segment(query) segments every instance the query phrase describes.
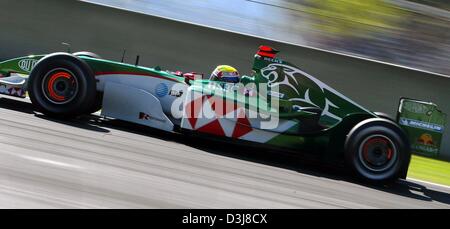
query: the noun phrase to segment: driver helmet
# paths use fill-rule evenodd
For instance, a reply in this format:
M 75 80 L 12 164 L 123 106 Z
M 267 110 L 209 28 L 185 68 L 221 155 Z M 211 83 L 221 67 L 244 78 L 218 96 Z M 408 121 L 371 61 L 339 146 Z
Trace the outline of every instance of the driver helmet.
M 240 81 L 240 77 L 239 73 L 234 67 L 227 65 L 220 65 L 215 68 L 210 77 L 210 80 L 217 81 L 219 81 L 229 83 L 237 83 Z

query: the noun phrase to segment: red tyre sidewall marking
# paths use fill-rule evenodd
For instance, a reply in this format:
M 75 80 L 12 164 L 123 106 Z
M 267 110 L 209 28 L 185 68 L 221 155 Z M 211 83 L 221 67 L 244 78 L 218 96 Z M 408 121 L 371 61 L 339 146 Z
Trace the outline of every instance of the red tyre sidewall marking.
M 366 160 L 368 159 L 368 148 L 371 144 L 375 143 L 380 142 L 387 146 L 388 146 L 388 150 L 387 155 L 388 160 L 390 160 L 392 157 L 392 153 L 393 155 L 392 148 L 388 145 L 390 145 L 389 141 L 386 140 L 386 139 L 379 137 L 374 137 L 365 142 L 363 148 L 363 154 Z
M 62 78 L 71 79 L 72 77 L 69 73 L 65 72 L 57 72 L 53 74 L 52 74 L 49 79 L 47 84 L 47 88 L 51 98 L 57 101 L 64 101 L 65 99 L 65 97 L 57 94 L 56 93 L 53 88 L 54 87 L 54 83 L 57 79 Z

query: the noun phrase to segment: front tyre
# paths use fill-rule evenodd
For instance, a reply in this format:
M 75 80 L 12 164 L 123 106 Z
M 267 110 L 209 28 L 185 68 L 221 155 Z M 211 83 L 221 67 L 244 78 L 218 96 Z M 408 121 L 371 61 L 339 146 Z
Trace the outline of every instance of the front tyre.
M 95 53 L 86 51 L 79 51 L 81 52 L 77 52 L 73 53 L 74 56 L 83 57 L 81 56 L 87 57 L 101 59 L 101 56 Z
M 406 171 L 409 165 L 410 158 L 409 143 L 403 130 L 396 124 L 389 120 L 378 118 L 373 118 L 362 121 L 352 129 L 347 137 L 345 144 L 345 158 L 347 163 L 358 176 L 370 181 L 377 182 L 388 182 L 398 178 Z
M 96 96 L 94 103 L 91 108 L 87 109 L 85 113 L 86 114 L 90 114 L 94 113 L 98 111 L 102 108 L 102 104 L 103 94 L 102 92 L 98 92 L 97 91 Z M 77 52 L 73 53 L 74 56 L 81 57 L 87 57 L 92 58 L 101 59 L 103 58 L 99 55 L 95 53 L 87 51 L 79 51 L 81 52 Z
M 97 92 L 95 100 L 93 104 L 90 109 L 89 109 L 84 113 L 87 114 L 91 114 L 96 112 L 100 110 L 101 110 L 102 106 L 103 94 L 102 92 Z
M 83 114 L 93 106 L 96 96 L 96 84 L 93 72 L 87 64 L 79 58 L 73 55 L 65 53 L 56 53 L 47 56 L 40 60 L 31 72 L 28 82 L 28 91 L 30 99 L 37 109 L 47 115 L 60 118 L 64 118 L 77 116 Z

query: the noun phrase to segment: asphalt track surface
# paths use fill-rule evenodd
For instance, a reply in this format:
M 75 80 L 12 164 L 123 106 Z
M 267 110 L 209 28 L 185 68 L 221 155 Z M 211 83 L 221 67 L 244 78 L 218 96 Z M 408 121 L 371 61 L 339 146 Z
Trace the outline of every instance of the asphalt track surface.
M 370 186 L 353 180 L 344 172 L 296 162 L 272 152 L 261 151 L 218 142 L 201 140 L 180 134 L 166 133 L 114 120 L 106 120 L 94 115 L 68 121 L 52 120 L 34 111 L 29 101 L 13 99 L 1 96 L 0 104 L 0 208 L 450 208 L 450 189 L 408 181 L 401 181 L 389 187 Z

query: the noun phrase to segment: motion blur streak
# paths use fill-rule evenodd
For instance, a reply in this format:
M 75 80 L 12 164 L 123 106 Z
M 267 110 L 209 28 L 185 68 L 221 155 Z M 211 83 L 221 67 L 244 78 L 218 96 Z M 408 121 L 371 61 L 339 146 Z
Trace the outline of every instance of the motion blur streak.
M 209 145 L 183 135 L 165 134 L 152 130 L 133 126 L 124 128 L 124 122 L 104 121 L 95 116 L 73 121 L 53 120 L 34 112 L 30 103 L 0 97 L 0 207 L 61 208 L 450 208 L 450 192 L 448 188 L 406 181 L 387 188 L 377 188 L 350 182 L 331 171 L 324 172 L 284 161 L 277 161 L 278 156 L 268 159 L 255 151 L 249 151 L 242 147 Z M 43 53 L 61 50 L 60 41 L 72 42 L 73 48 L 91 50 L 111 59 L 119 59 L 125 46 L 130 54 L 146 54 L 142 62 L 150 67 L 161 63 L 169 68 L 183 66 L 191 69 L 208 71 L 216 63 L 231 59 L 244 69 L 256 46 L 263 41 L 158 19 L 67 0 L 25 1 L 0 1 L 4 8 L 15 9 L 0 14 L 9 33 L 2 34 L 0 56 L 7 57 L 26 52 Z M 371 105 L 378 110 L 393 111 L 397 105 L 393 98 L 413 92 L 423 98 L 441 101 L 446 101 L 439 93 L 447 87 L 446 78 L 312 51 L 307 49 L 297 49 L 278 43 L 287 57 L 291 57 L 328 81 L 365 103 L 377 102 Z M 193 55 L 177 59 L 177 53 L 189 53 Z M 17 11 L 30 16 L 26 18 L 17 17 Z M 388 88 L 377 87 L 380 81 L 385 82 Z M 413 85 L 419 85 L 428 90 L 420 90 Z M 188 46 L 195 40 L 201 44 Z M 216 44 L 223 37 L 227 42 Z M 350 81 L 365 85 L 346 84 Z M 153 33 L 152 29 L 157 29 L 159 33 Z M 181 6 L 185 1 L 177 1 Z M 410 80 L 404 80 L 405 74 Z M 334 69 L 335 65 L 343 67 Z
M 84 0 L 84 1 L 116 7 L 138 12 L 199 24 L 276 40 L 341 52 L 444 74 L 450 75 L 450 17 L 450 2 L 437 0 L 427 1 L 417 0 L 413 1 L 399 0 L 366 0 L 362 1 L 346 0 L 213 0 L 206 1 L 200 0 L 136 0 L 132 1 L 116 0 Z
M 82 167 L 70 164 L 60 162 L 52 160 L 45 159 L 37 157 L 26 156 L 22 155 L 14 155 L 25 159 L 46 164 L 52 166 L 67 167 L 79 169 L 83 169 Z M 4 148 L 6 148 L 9 146 L 5 145 L 0 147 Z

